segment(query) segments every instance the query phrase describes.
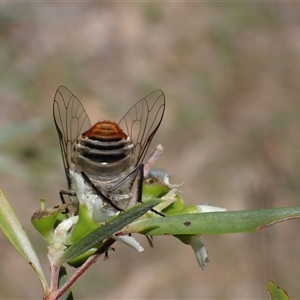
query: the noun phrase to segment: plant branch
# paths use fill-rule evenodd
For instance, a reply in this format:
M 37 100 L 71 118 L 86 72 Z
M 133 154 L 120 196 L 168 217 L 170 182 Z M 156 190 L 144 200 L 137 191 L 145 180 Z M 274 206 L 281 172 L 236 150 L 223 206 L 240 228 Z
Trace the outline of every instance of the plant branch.
M 96 262 L 99 257 L 100 256 L 108 251 L 111 246 L 115 241 L 113 238 L 108 238 L 96 251 L 92 256 L 88 258 L 84 264 L 76 270 L 76 271 L 64 285 L 58 290 L 57 291 L 54 298 L 52 299 L 56 300 L 60 298 L 73 284 L 88 268 Z

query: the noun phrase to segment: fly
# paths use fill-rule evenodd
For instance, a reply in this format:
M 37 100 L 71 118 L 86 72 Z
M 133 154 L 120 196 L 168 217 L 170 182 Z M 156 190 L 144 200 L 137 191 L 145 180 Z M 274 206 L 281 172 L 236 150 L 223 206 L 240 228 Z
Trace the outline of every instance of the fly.
M 78 202 L 83 202 L 91 209 L 93 220 L 103 222 L 118 211 L 126 210 L 132 197 L 132 189 L 137 177 L 139 182 L 138 189 L 138 202 L 142 199 L 143 161 L 152 140 L 162 121 L 165 108 L 165 96 L 161 90 L 156 90 L 133 105 L 118 123 L 107 121 L 101 121 L 92 126 L 88 116 L 83 106 L 76 96 L 71 93 L 66 87 L 60 86 L 56 92 L 53 104 L 53 116 L 59 138 L 64 167 L 68 183 L 68 191 L 62 190 L 60 194 L 63 202 L 65 194 L 71 195 L 72 202 L 78 210 Z

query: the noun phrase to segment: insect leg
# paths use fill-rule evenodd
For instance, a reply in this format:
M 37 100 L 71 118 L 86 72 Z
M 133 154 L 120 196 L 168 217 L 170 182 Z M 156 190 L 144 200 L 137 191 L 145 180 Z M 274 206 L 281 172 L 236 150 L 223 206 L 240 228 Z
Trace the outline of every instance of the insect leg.
M 74 191 L 68 190 L 60 190 L 59 194 L 60 196 L 61 201 L 64 205 L 66 202 L 64 198 L 65 195 L 72 196 L 76 196 L 76 193 Z M 70 211 L 67 207 L 63 213 L 65 214 L 68 214 Z
M 143 177 L 146 176 L 146 177 L 150 175 L 149 174 L 151 168 L 154 163 L 163 152 L 163 147 L 160 143 L 159 145 L 157 145 L 151 154 L 148 160 L 143 169 Z M 140 199 L 138 193 L 142 194 L 142 192 L 139 192 L 138 188 L 136 188 L 133 195 L 132 199 L 129 206 L 131 206 Z M 139 167 L 135 168 L 138 169 L 138 168 Z
M 139 176 L 137 180 L 137 202 L 142 202 L 142 192 L 143 188 L 144 172 L 144 166 L 142 163 L 141 165 L 136 168 L 139 169 Z M 159 212 L 154 209 L 151 209 L 151 211 L 163 217 L 165 217 L 165 215 L 164 214 Z
M 143 187 L 144 173 L 144 165 L 142 164 L 137 167 L 137 168 L 139 172 L 139 175 L 137 181 L 137 202 L 142 202 L 142 191 Z
M 149 175 L 149 172 L 151 168 L 154 163 L 163 152 L 163 148 L 161 144 L 157 145 L 152 153 L 149 158 L 147 163 L 145 165 L 141 164 L 137 166 L 137 167 L 118 183 L 114 186 L 113 191 L 119 189 L 124 183 L 133 178 L 137 174 L 135 173 L 140 173 L 139 178 L 140 183 L 141 187 L 135 190 L 135 191 L 129 206 L 134 205 L 135 202 L 141 202 L 142 196 L 142 185 L 144 177 Z
M 140 170 L 141 165 L 138 166 L 125 177 L 113 187 L 112 191 L 117 190 L 125 183 L 129 180 L 135 177 L 135 176 Z
M 124 183 L 133 178 L 135 178 L 138 172 L 137 187 L 137 193 L 136 191 L 133 197 L 135 201 L 133 202 L 143 202 L 141 201 L 142 197 L 142 188 L 144 176 L 144 165 L 142 164 L 140 164 L 131 172 L 117 184 L 114 186 L 113 190 L 116 190 L 121 187 Z
M 102 193 L 95 185 L 86 174 L 83 170 L 81 173 L 81 174 L 86 182 L 89 184 L 96 194 L 106 202 L 112 206 L 112 207 L 121 212 L 124 211 L 121 209 L 113 203 L 111 199 Z
M 65 195 L 72 196 L 76 196 L 76 193 L 74 191 L 66 190 L 60 190 L 59 194 L 60 196 L 61 201 L 64 205 L 66 202 L 64 198 Z

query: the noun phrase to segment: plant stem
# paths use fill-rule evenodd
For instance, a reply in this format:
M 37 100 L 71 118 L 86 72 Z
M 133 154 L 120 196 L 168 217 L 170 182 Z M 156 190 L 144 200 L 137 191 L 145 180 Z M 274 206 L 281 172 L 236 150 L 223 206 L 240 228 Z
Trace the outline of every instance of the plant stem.
M 76 271 L 70 278 L 60 289 L 56 291 L 55 297 L 52 299 L 56 300 L 64 294 L 73 284 L 92 264 L 94 264 L 101 255 L 108 251 L 111 246 L 115 241 L 113 238 L 108 238 L 98 250 L 92 256 L 87 259 L 83 265 L 76 270 Z
M 53 264 L 51 264 L 51 279 L 50 292 L 51 294 L 51 291 L 56 291 L 58 285 L 59 271 L 59 267 Z

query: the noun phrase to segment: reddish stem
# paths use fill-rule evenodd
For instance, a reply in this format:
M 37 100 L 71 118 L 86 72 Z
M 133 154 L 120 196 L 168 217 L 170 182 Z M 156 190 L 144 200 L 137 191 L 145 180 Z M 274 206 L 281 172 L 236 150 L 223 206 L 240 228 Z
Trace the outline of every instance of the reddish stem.
M 76 271 L 64 285 L 58 290 L 57 290 L 53 299 L 53 300 L 56 300 L 64 294 L 73 284 L 90 266 L 94 264 L 101 255 L 108 251 L 111 246 L 115 241 L 113 238 L 108 238 L 98 250 L 92 256 L 87 259 L 83 265 L 76 270 Z M 51 294 L 52 290 L 50 288 L 50 293 L 48 294 Z M 49 300 L 53 298 L 47 298 L 47 300 Z

